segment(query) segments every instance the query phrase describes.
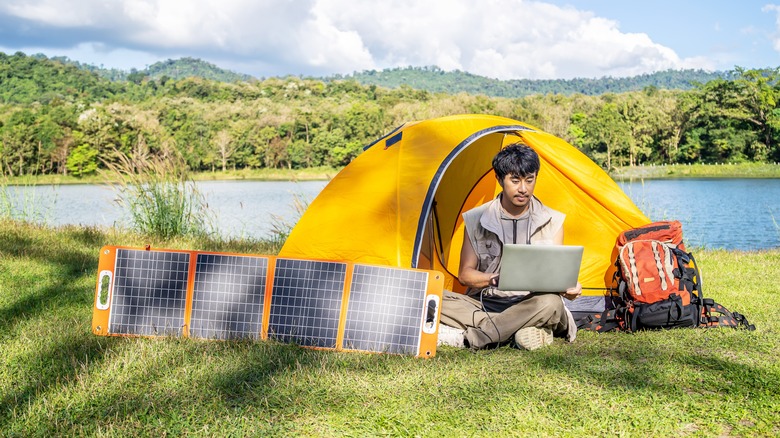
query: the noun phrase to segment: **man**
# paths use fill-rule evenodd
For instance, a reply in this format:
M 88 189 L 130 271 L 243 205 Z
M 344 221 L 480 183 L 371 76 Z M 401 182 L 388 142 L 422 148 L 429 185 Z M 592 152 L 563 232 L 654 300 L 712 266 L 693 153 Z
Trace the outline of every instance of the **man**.
M 440 332 L 440 342 L 457 345 L 461 333 L 467 345 L 473 349 L 502 344 L 512 339 L 518 348 L 532 350 L 552 343 L 554 335 L 572 342 L 576 336 L 576 325 L 571 314 L 565 306 L 562 297 L 572 300 L 581 294 L 581 284 L 559 294 L 538 294 L 526 292 L 501 291 L 497 289 L 503 243 L 548 244 L 563 244 L 565 215 L 545 206 L 533 195 L 540 166 L 539 157 L 532 148 L 517 142 L 501 150 L 494 158 L 492 163 L 495 174 L 502 191 L 497 198 L 463 214 L 465 229 L 459 269 L 459 281 L 469 288 L 466 295 L 444 291 Z

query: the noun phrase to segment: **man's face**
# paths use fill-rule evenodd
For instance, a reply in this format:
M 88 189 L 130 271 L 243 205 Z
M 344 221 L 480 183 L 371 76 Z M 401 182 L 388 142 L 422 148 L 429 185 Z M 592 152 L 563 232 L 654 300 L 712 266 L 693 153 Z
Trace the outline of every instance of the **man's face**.
M 504 209 L 515 211 L 508 211 L 513 214 L 518 214 L 524 212 L 528 205 L 533 195 L 537 177 L 536 172 L 522 177 L 521 176 L 508 174 L 499 183 L 503 190 L 503 195 L 502 199 L 504 204 Z

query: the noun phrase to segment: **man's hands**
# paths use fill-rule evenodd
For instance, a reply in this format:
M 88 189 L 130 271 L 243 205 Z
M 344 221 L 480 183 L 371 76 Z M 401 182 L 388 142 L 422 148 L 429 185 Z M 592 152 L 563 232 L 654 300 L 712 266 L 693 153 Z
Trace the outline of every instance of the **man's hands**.
M 581 285 L 578 281 L 576 285 L 577 286 L 567 289 L 567 291 L 560 294 L 564 297 L 569 300 L 573 300 L 580 296 L 582 293 L 582 287 Z
M 562 292 L 560 295 L 569 300 L 573 300 L 582 295 L 582 286 L 578 281 L 575 287 L 569 288 L 566 292 Z M 488 281 L 488 286 L 493 287 L 497 287 L 499 282 L 499 275 L 493 274 Z

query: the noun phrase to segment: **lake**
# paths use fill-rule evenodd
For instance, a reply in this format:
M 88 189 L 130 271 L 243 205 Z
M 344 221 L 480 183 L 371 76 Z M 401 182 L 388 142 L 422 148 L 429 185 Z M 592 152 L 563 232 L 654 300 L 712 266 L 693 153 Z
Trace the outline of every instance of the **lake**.
M 669 179 L 618 183 L 644 213 L 654 220 L 678 219 L 682 222 L 686 241 L 689 246 L 698 247 L 752 250 L 780 247 L 780 179 Z M 215 220 L 217 230 L 224 236 L 262 238 L 271 236 L 275 224 L 294 224 L 299 215 L 295 207 L 296 199 L 306 203 L 311 202 L 328 182 L 324 181 L 282 182 L 256 181 L 210 181 L 197 183 L 197 187 L 204 195 Z M 115 201 L 116 193 L 111 187 L 97 185 L 65 185 L 61 186 L 9 186 L 8 191 L 20 208 L 29 210 L 25 217 L 34 217 L 50 225 L 75 224 L 109 226 L 125 223 L 124 212 Z
M 641 210 L 653 220 L 677 219 L 682 222 L 685 239 L 688 246 L 698 247 L 751 250 L 780 247 L 780 179 L 667 179 L 618 183 Z
M 263 238 L 270 237 L 276 224 L 294 225 L 299 216 L 295 206 L 297 199 L 306 204 L 312 201 L 326 185 L 327 181 L 288 182 L 284 181 L 208 181 L 195 184 L 199 191 L 203 194 L 217 231 L 225 237 L 244 237 Z M 129 223 L 126 212 L 117 202 L 117 192 L 109 185 L 63 185 L 57 186 L 41 185 L 37 186 L 9 186 L 8 191 L 20 210 L 25 210 L 24 218 L 34 217 L 37 221 L 52 225 L 78 224 L 85 225 L 111 226 Z

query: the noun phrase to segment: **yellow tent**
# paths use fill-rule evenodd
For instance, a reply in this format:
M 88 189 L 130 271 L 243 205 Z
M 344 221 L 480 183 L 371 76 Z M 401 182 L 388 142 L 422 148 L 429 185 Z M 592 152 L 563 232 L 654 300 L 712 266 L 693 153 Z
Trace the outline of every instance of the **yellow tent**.
M 493 198 L 500 190 L 491 167 L 492 158 L 503 146 L 520 141 L 534 148 L 540 156 L 541 168 L 535 194 L 545 204 L 568 215 L 565 224 L 565 243 L 585 246 L 580 279 L 585 295 L 600 296 L 612 285 L 613 248 L 619 231 L 651 222 L 604 171 L 578 150 L 561 139 L 526 124 L 506 118 L 486 115 L 458 115 L 405 124 L 371 145 L 336 176 L 310 205 L 290 234 L 279 255 L 283 257 L 313 258 L 440 270 L 445 276 L 445 288 L 461 292 L 466 290 L 457 280 L 460 250 L 463 240 L 462 213 Z

